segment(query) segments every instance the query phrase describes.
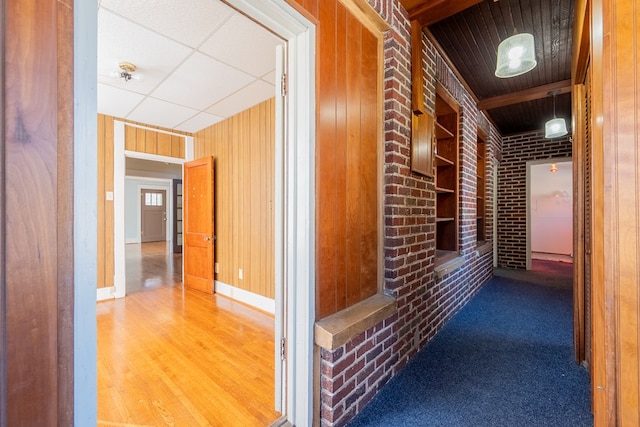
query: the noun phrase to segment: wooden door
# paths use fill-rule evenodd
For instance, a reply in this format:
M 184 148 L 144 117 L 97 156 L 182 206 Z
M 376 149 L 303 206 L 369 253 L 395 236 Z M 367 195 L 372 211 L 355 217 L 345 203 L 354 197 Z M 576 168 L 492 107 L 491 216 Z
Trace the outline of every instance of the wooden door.
M 214 170 L 213 157 L 211 156 L 189 162 L 184 165 L 184 239 L 183 243 L 184 275 L 184 283 L 187 287 L 211 294 L 214 288 L 214 241 L 213 237 L 214 227 Z
M 166 212 L 166 190 L 157 190 L 143 189 L 141 192 L 141 242 L 154 242 L 166 240 L 167 217 Z

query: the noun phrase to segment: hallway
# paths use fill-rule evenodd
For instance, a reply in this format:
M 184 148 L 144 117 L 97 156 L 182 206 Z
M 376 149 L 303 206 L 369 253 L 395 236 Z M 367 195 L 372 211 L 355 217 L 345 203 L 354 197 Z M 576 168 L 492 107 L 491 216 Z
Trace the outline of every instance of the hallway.
M 494 277 L 479 292 L 443 329 L 374 399 L 349 425 L 353 427 L 369 426 L 593 426 L 590 404 L 590 388 L 588 371 L 574 362 L 572 334 L 571 264 L 535 261 L 533 271 L 496 269 Z

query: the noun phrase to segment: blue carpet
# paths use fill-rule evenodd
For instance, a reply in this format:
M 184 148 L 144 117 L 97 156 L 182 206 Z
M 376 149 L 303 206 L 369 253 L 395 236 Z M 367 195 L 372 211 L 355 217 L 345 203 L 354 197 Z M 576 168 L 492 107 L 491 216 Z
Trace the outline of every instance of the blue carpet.
M 494 277 L 478 293 L 436 336 L 370 403 L 348 426 L 373 426 L 593 426 L 593 420 L 590 409 L 590 388 L 588 371 L 574 362 L 572 330 L 572 294 L 570 290 L 538 285 L 501 277 Z

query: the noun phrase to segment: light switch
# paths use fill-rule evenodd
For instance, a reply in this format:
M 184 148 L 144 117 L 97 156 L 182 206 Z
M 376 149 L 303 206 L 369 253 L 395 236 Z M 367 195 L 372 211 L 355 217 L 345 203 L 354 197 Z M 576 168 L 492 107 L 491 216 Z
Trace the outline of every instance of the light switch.
M 109 201 L 113 201 L 114 199 L 114 193 L 111 191 L 107 191 L 106 194 L 106 200 Z
M 243 279 L 243 271 L 244 270 L 240 269 L 238 271 L 238 277 L 239 279 Z

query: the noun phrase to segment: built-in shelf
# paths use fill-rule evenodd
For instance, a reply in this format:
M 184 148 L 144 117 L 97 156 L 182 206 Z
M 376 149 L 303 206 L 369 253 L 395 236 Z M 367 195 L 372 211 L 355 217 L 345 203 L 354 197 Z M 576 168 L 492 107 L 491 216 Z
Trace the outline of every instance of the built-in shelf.
M 436 139 L 454 138 L 456 136 L 442 124 L 437 121 L 436 121 L 435 125 L 436 133 Z
M 454 218 L 450 217 L 436 217 L 436 222 L 445 222 L 454 221 Z
M 454 164 L 454 162 L 453 161 L 441 156 L 436 154 L 435 159 L 436 157 L 436 166 L 453 166 Z
M 458 177 L 459 155 L 458 139 L 459 125 L 459 106 L 453 97 L 440 85 L 436 85 L 435 117 L 435 151 L 436 165 L 435 169 L 436 209 L 436 251 L 451 252 L 455 257 L 458 253 L 458 223 L 459 201 L 458 193 L 459 183 Z M 440 262 L 440 257 L 436 256 L 436 262 Z
M 476 201 L 477 217 L 476 221 L 477 233 L 477 241 L 479 246 L 485 243 L 486 235 L 485 208 L 486 210 L 485 197 L 486 191 L 485 189 L 486 185 L 485 181 L 486 171 L 486 163 L 485 159 L 486 155 L 486 143 L 482 135 L 484 134 L 478 129 L 477 146 L 477 158 Z
M 437 187 L 435 188 L 437 193 L 455 193 L 455 190 L 446 188 Z

